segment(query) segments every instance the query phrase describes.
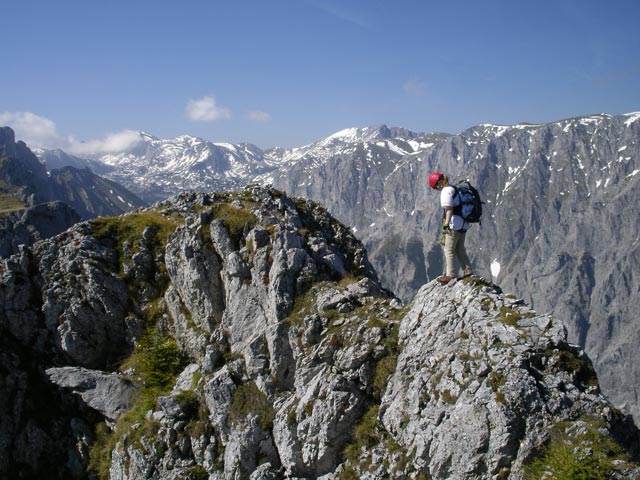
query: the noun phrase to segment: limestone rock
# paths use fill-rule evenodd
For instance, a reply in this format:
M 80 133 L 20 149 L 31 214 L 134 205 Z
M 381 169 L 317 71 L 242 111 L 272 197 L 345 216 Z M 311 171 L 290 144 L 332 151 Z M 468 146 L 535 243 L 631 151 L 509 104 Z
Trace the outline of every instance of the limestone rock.
M 70 389 L 76 394 L 80 395 L 86 404 L 98 411 L 108 419 L 112 421 L 116 420 L 119 415 L 131 408 L 132 397 L 138 388 L 129 378 L 114 374 L 106 374 L 102 372 L 76 367 L 63 367 L 59 368 L 50 368 L 45 371 L 52 382 L 61 387 Z

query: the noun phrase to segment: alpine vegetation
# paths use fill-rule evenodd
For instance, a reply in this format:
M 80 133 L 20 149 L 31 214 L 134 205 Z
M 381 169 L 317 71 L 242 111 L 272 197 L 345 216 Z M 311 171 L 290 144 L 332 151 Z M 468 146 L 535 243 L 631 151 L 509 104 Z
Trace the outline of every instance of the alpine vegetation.
M 427 282 L 409 305 L 404 305 L 381 285 L 363 247 L 350 230 L 315 203 L 269 188 L 250 186 L 241 191 L 183 194 L 130 213 L 79 223 L 63 233 L 20 250 L 0 263 L 0 440 L 0 476 L 9 478 L 200 479 L 370 478 L 453 479 L 630 478 L 640 475 L 637 462 L 639 434 L 632 421 L 603 398 L 590 360 L 581 349 L 569 343 L 561 321 L 540 313 L 477 276 L 443 285 Z

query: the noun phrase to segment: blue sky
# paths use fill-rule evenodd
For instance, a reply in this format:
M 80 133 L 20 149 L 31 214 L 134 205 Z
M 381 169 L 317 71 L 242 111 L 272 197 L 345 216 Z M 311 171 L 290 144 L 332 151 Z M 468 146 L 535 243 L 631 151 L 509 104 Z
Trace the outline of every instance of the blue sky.
M 166 139 L 187 133 L 217 142 L 249 142 L 263 148 L 302 146 L 345 128 L 384 124 L 425 132 L 458 132 L 479 123 L 514 124 L 520 122 L 543 123 L 577 115 L 603 112 L 617 114 L 640 111 L 640 2 L 634 0 L 447 1 L 413 0 L 184 0 L 178 1 L 121 0 L 22 0 L 2 3 L 3 64 L 0 79 L 0 125 L 10 125 L 31 146 L 60 147 L 81 152 L 80 144 L 106 150 L 125 147 L 133 131 L 143 131 Z

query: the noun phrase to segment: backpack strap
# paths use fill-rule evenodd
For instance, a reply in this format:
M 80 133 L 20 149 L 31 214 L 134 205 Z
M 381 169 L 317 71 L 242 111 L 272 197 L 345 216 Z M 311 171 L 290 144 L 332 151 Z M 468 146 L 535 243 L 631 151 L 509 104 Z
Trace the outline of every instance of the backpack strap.
M 458 204 L 458 205 L 453 207 L 453 214 L 456 215 L 461 216 L 462 204 L 462 203 L 459 197 L 460 191 L 458 187 L 458 185 L 462 182 L 459 182 L 454 185 L 450 185 L 453 187 L 455 192 L 453 198 L 453 203 L 455 203 L 457 198 Z

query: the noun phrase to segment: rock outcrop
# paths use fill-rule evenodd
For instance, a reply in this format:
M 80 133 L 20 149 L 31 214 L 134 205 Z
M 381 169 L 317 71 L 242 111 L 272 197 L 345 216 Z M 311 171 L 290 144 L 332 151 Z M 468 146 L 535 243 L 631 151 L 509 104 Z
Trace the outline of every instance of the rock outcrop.
M 24 249 L 0 264 L 0 475 L 10 477 L 86 478 L 90 472 L 109 479 L 169 479 L 400 478 L 521 479 L 544 471 L 555 472 L 557 450 L 568 442 L 563 464 L 575 462 L 618 479 L 640 474 L 634 462 L 639 431 L 601 395 L 593 368 L 583 351 L 567 342 L 564 326 L 548 315 L 540 315 L 481 279 L 424 286 L 411 305 L 404 306 L 380 284 L 361 243 L 342 225 L 316 204 L 268 188 L 250 187 L 241 192 L 183 195 L 130 214 L 78 224 L 62 234 Z
M 395 371 L 380 405 L 380 417 L 389 434 L 408 452 L 414 452 L 412 467 L 427 474 L 427 478 L 522 478 L 532 460 L 556 432 L 567 433 L 578 423 L 596 425 L 615 434 L 625 421 L 601 394 L 591 362 L 581 349 L 568 343 L 564 325 L 549 315 L 539 315 L 520 299 L 500 294 L 499 289 L 482 281 L 473 279 L 442 287 L 435 281 L 423 287 L 416 297 L 410 310 L 401 323 L 399 339 L 402 349 Z
M 81 397 L 84 403 L 104 416 L 107 420 L 114 421 L 132 406 L 131 401 L 137 389 L 128 377 L 110 373 L 104 373 L 79 367 L 65 367 L 57 368 L 53 367 L 45 371 L 52 383 L 64 388 L 68 388 Z
M 51 186 L 48 180 L 46 169 L 24 142 L 15 140 L 15 133 L 10 127 L 0 127 L 0 179 L 7 184 L 17 186 L 20 190 L 18 195 L 22 201 L 30 206 L 51 200 Z

